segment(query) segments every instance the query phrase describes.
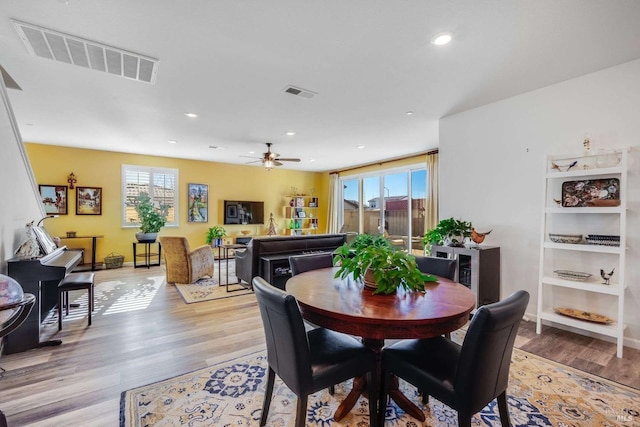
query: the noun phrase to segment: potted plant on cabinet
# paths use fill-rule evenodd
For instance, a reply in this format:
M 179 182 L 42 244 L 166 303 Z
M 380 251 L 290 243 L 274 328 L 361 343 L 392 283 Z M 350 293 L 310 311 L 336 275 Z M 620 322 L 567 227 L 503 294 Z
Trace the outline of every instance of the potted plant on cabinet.
M 134 205 L 136 211 L 138 215 L 138 221 L 140 224 L 140 232 L 136 233 L 136 239 L 140 242 L 155 242 L 157 235 L 160 230 L 166 223 L 167 207 L 163 206 L 156 208 L 152 202 L 149 194 L 145 192 L 141 192 L 135 200 Z
M 455 246 L 460 247 L 464 245 L 465 238 L 470 237 L 472 225 L 471 222 L 464 221 L 453 218 L 448 218 L 440 221 L 435 228 L 427 231 L 423 238 L 423 243 L 425 248 L 431 245 L 438 245 Z
M 225 228 L 219 225 L 217 225 L 208 229 L 206 237 L 206 243 L 215 247 L 220 247 L 222 244 L 222 239 L 226 234 Z
M 383 236 L 375 236 L 359 235 L 351 244 L 344 244 L 335 251 L 334 263 L 340 266 L 334 277 L 346 278 L 351 275 L 355 280 L 362 280 L 367 287 L 374 288 L 374 294 L 390 294 L 401 288 L 410 291 L 424 291 L 424 282 L 432 282 L 437 280 L 435 276 L 427 275 L 421 272 L 416 265 L 415 257 L 400 250 L 395 250 Z M 366 244 L 367 240 L 370 244 Z

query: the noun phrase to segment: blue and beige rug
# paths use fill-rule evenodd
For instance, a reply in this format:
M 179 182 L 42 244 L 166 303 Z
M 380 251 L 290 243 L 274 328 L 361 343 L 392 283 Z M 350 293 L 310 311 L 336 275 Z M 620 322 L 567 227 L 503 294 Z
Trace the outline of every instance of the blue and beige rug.
M 182 284 L 176 283 L 175 286 L 178 292 L 182 297 L 184 301 L 188 304 L 249 294 L 253 292 L 244 286 L 233 283 L 238 280 L 235 274 L 235 264 L 234 260 L 229 260 L 228 274 L 227 275 L 226 261 L 221 262 L 220 275 L 221 282 L 218 279 L 218 264 L 216 261 L 215 268 L 214 277 L 201 279 L 192 284 Z M 227 278 L 231 284 L 226 287 Z
M 162 426 L 258 426 L 266 382 L 267 360 L 264 351 L 131 390 L 122 393 L 120 423 L 121 427 Z M 607 427 L 640 425 L 640 391 L 576 370 L 514 348 L 508 393 L 508 402 L 513 426 Z M 325 389 L 309 397 L 306 426 L 319 427 L 332 427 L 336 426 L 369 427 L 368 403 L 362 396 L 349 415 L 338 423 L 333 420 L 333 413 L 350 389 L 351 381 L 337 386 L 333 397 Z M 424 406 L 413 387 L 401 381 L 401 390 L 425 411 L 427 418 L 423 424 L 408 416 L 392 402 L 387 408 L 385 426 L 404 427 L 429 426 L 457 426 L 457 413 L 433 398 Z M 296 396 L 277 378 L 267 422 L 268 426 L 287 427 L 295 425 Z M 498 410 L 495 400 L 474 417 L 473 426 L 500 426 Z

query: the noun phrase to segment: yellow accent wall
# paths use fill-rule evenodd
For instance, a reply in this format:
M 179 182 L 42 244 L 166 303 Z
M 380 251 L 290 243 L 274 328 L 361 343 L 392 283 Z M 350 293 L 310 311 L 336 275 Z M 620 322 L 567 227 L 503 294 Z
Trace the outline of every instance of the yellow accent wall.
M 65 236 L 67 231 L 76 231 L 78 236 L 95 234 L 105 236 L 97 241 L 96 261 L 102 261 L 112 251 L 125 256 L 125 262 L 133 261 L 132 246 L 138 228 L 122 228 L 121 223 L 121 168 L 122 164 L 155 167 L 174 168 L 179 170 L 179 227 L 163 227 L 159 235 L 177 235 L 187 237 L 192 248 L 205 244 L 207 228 L 223 223 L 223 200 L 265 201 L 265 223 L 270 213 L 274 214 L 279 234 L 286 234 L 286 224 L 283 217 L 284 196 L 290 195 L 292 186 L 297 188 L 299 193 L 308 194 L 313 187 L 319 200 L 318 218 L 319 224 L 318 234 L 326 232 L 327 220 L 328 174 L 294 171 L 277 168 L 269 171 L 259 166 L 250 166 L 93 150 L 27 143 L 26 148 L 38 185 L 67 185 L 67 177 L 73 171 L 77 180 L 76 186 L 87 187 L 103 187 L 102 215 L 75 215 L 76 190 L 68 190 L 68 214 L 46 220 L 42 223 L 52 236 Z M 188 223 L 187 218 L 187 187 L 189 183 L 207 184 L 209 188 L 209 221 L 205 223 Z M 266 235 L 267 225 L 225 225 L 229 237 L 235 238 L 243 230 L 250 230 L 252 235 Z M 63 240 L 62 244 L 75 248 L 85 248 L 85 262 L 90 262 L 90 239 Z

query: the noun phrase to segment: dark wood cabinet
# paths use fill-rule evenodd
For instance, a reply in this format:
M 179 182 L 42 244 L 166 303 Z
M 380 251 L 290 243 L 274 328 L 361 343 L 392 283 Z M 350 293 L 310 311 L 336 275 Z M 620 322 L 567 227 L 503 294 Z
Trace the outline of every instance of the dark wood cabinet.
M 442 246 L 432 245 L 432 256 L 453 259 L 457 260 L 456 281 L 468 287 L 476 294 L 477 302 L 477 307 L 487 304 L 500 301 L 500 247 L 492 246 L 479 246 L 472 248 Z

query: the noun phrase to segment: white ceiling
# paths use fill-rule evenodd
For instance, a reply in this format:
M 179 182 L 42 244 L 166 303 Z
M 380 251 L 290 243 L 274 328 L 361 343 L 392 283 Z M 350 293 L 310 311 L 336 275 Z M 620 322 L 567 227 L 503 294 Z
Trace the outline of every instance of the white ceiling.
M 303 0 L 3 0 L 0 9 L 0 63 L 23 89 L 8 92 L 24 140 L 29 142 L 241 164 L 251 160 L 241 157 L 265 152 L 265 142 L 274 142 L 273 149 L 284 157 L 301 157 L 301 163 L 285 163 L 284 168 L 314 171 L 334 170 L 427 151 L 438 146 L 438 121 L 441 117 L 640 58 L 640 0 Z M 160 59 L 156 83 L 152 85 L 30 55 L 12 25 L 11 18 Z M 454 33 L 454 42 L 442 48 L 429 43 L 433 35 L 444 30 Z M 318 93 L 313 99 L 298 98 L 282 91 L 289 84 Z M 185 112 L 199 113 L 196 119 L 186 118 Z

